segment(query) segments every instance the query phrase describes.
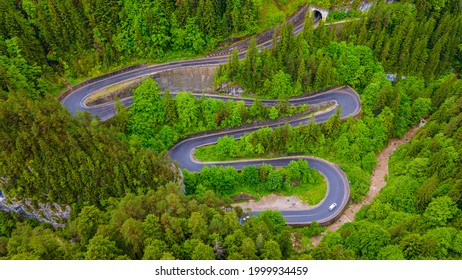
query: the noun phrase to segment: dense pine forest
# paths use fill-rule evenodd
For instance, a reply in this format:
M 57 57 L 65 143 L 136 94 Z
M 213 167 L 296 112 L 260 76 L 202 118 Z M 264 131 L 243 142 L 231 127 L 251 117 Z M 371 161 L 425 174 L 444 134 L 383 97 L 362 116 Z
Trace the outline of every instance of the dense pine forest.
M 269 1 L 241 0 L 237 1 L 197 0 L 169 0 L 151 1 L 147 0 L 125 1 L 102 0 L 42 1 L 25 0 L 21 1 L 5 0 L 0 3 L 0 15 L 1 87 L 6 92 L 22 90 L 32 95 L 42 95 L 51 89 L 63 87 L 60 75 L 71 80 L 101 74 L 111 68 L 140 61 L 158 61 L 182 57 L 191 57 L 214 49 L 218 42 L 231 36 L 243 36 L 261 31 L 261 26 L 279 23 L 289 13 L 293 13 L 303 1 L 290 1 L 291 6 L 284 1 L 271 1 L 271 6 L 264 3 Z M 282 7 L 274 18 L 269 10 L 272 7 Z
M 260 51 L 252 38 L 244 60 L 238 60 L 238 52 L 230 53 L 228 62 L 217 69 L 215 76 L 216 84 L 227 83 L 242 87 L 245 95 L 256 98 L 252 106 L 240 102 L 199 99 L 188 93 L 162 93 L 154 81 L 147 78 L 133 93 L 134 104 L 128 109 L 118 102 L 116 116 L 105 123 L 84 112 L 73 116 L 54 97 L 65 85 L 127 65 L 144 61 L 155 62 L 199 56 L 215 49 L 222 40 L 251 35 L 275 25 L 306 2 L 285 0 L 178 0 L 142 1 L 79 0 L 63 1 L 0 0 L 0 188 L 9 198 L 26 199 L 33 205 L 49 202 L 72 206 L 70 220 L 57 227 L 14 213 L 0 212 L 0 259 L 283 259 L 462 259 L 462 84 L 459 73 L 462 69 L 462 6 L 459 0 L 426 1 L 422 0 L 375 1 L 368 12 L 350 12 L 349 21 L 337 25 L 321 21 L 316 28 L 312 24 L 312 15 L 307 12 L 305 28 L 298 36 L 293 35 L 294 25 L 281 23 L 271 48 Z M 204 168 L 199 174 L 178 169 L 165 152 L 179 140 L 193 133 L 240 126 L 255 120 L 274 119 L 306 111 L 307 107 L 288 107 L 288 98 L 338 85 L 348 85 L 360 93 L 362 108 L 360 116 L 341 121 L 338 113 L 324 123 L 293 127 L 263 128 L 238 140 L 226 136 L 216 144 L 198 151 L 204 159 L 217 160 L 280 156 L 295 153 L 318 156 L 340 165 L 351 181 L 351 202 L 361 202 L 370 186 L 369 178 L 377 161 L 376 156 L 393 137 L 402 137 L 409 128 L 426 118 L 426 123 L 411 142 L 398 149 L 391 158 L 386 186 L 370 205 L 364 207 L 356 214 L 354 222 L 344 224 L 339 230 L 327 233 L 315 248 L 309 238 L 320 234 L 325 228 L 315 223 L 299 229 L 288 226 L 278 211 L 266 211 L 243 222 L 248 213 L 239 207 L 230 208 L 235 189 L 255 187 L 265 192 L 285 192 L 304 184 L 319 184 L 319 174 L 308 167 L 306 161 L 293 161 L 287 168 L 274 168 L 268 165 L 244 168 L 241 172 L 229 167 Z M 363 1 L 320 1 L 309 2 L 326 8 L 355 10 Z M 262 97 L 279 100 L 277 107 L 261 106 Z M 279 13 L 268 7 L 280 7 Z

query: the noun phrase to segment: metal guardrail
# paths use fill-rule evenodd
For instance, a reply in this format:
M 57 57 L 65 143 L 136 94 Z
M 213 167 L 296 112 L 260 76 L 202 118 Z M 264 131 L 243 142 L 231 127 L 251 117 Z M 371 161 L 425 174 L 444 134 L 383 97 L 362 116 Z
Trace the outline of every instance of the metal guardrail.
M 57 98 L 60 102 L 64 100 L 70 93 L 87 85 L 116 75 L 134 70 L 146 67 L 146 63 L 141 63 L 143 64 L 139 64 L 127 67 L 101 76 L 87 80 L 72 87 L 72 88 L 65 91 L 58 95 Z

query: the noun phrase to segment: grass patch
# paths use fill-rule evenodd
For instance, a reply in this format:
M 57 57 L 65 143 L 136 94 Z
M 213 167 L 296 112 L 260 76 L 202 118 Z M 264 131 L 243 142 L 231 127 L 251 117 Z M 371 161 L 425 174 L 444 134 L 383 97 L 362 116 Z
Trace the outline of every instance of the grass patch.
M 281 195 L 288 196 L 293 195 L 298 197 L 304 202 L 310 205 L 315 205 L 319 203 L 323 200 L 326 195 L 327 191 L 327 184 L 324 176 L 318 172 L 316 172 L 316 177 L 317 184 L 302 184 L 299 186 L 294 187 L 290 187 L 285 191 Z
M 258 32 L 260 32 L 273 27 L 282 22 L 285 18 L 290 16 L 296 12 L 300 6 L 305 5 L 307 1 L 303 0 L 263 0 L 262 5 L 261 12 L 259 20 L 259 27 Z
M 342 21 L 354 19 L 358 19 L 364 16 L 367 13 L 363 13 L 359 10 L 347 10 L 349 11 L 343 10 L 331 10 L 326 20 L 327 23 Z
M 286 185 L 284 191 L 273 192 L 258 190 L 260 189 L 241 185 L 241 186 L 235 189 L 235 191 L 228 197 L 233 197 L 243 194 L 241 193 L 249 194 L 259 199 L 263 197 L 271 194 L 275 194 L 279 196 L 296 196 L 309 205 L 315 205 L 319 203 L 323 200 L 326 195 L 327 191 L 327 184 L 324 176 L 317 171 L 313 173 L 315 177 L 316 184 L 302 184 L 293 187 L 287 184 Z M 238 201 L 241 202 L 246 202 L 244 201 Z
M 273 27 L 279 23 L 283 21 L 286 16 L 286 14 L 281 10 L 279 8 L 275 3 L 273 0 L 264 0 L 263 3 L 259 21 L 260 21 L 260 27 L 259 31 Z

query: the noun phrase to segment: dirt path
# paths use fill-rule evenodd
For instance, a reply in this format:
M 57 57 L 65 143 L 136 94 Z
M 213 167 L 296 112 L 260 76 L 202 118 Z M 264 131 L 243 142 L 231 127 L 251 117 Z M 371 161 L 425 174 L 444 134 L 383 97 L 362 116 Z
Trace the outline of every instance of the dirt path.
M 425 124 L 422 122 L 408 131 L 403 137 L 398 139 L 396 138 L 391 140 L 385 149 L 377 155 L 377 164 L 371 176 L 370 189 L 365 198 L 359 203 L 351 205 L 337 221 L 331 225 L 327 227 L 326 231 L 319 236 L 314 236 L 311 240 L 314 246 L 317 246 L 321 240 L 323 235 L 328 231 L 334 231 L 341 227 L 345 223 L 354 221 L 355 214 L 362 207 L 371 203 L 374 197 L 378 195 L 381 189 L 386 185 L 385 176 L 388 175 L 388 163 L 390 157 L 399 146 L 408 142 L 412 139 L 419 128 Z
M 392 139 L 384 150 L 377 155 L 377 164 L 371 176 L 370 185 L 371 183 L 370 189 L 365 198 L 359 203 L 351 205 L 337 221 L 331 225 L 327 227 L 326 231 L 319 236 L 318 235 L 310 239 L 315 247 L 321 240 L 323 235 L 328 231 L 335 231 L 345 223 L 354 221 L 355 214 L 362 207 L 371 203 L 374 197 L 378 195 L 380 191 L 386 184 L 385 177 L 388 173 L 388 163 L 390 157 L 398 147 L 410 141 L 414 136 L 417 131 L 424 123 L 421 123 L 411 129 L 400 139 Z M 308 205 L 295 196 L 279 196 L 272 194 L 261 198 L 258 202 L 253 201 L 235 204 L 234 206 L 239 206 L 243 209 L 251 209 L 252 211 L 275 210 L 305 210 L 313 208 L 314 206 Z
M 67 88 L 67 89 L 71 90 L 72 89 L 72 85 L 62 76 L 60 76 L 60 78 L 66 86 Z

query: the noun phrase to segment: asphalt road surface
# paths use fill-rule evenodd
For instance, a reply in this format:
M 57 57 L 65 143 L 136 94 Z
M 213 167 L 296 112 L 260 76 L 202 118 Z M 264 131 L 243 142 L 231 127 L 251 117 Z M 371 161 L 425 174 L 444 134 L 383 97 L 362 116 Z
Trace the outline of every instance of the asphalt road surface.
M 323 201 L 315 208 L 310 210 L 296 211 L 283 211 L 282 213 L 288 224 L 305 224 L 310 223 L 315 220 L 322 224 L 327 223 L 338 216 L 346 206 L 349 198 L 350 190 L 348 179 L 342 170 L 336 165 L 328 162 L 319 158 L 302 156 L 271 159 L 251 160 L 203 163 L 194 158 L 194 152 L 198 147 L 215 143 L 220 138 L 226 135 L 231 136 L 237 139 L 244 135 L 260 128 L 261 127 L 251 127 L 242 129 L 236 128 L 235 130 L 195 137 L 179 142 L 169 151 L 171 158 L 179 163 L 181 168 L 185 168 L 191 171 L 200 171 L 206 165 L 210 166 L 214 165 L 233 166 L 238 169 L 251 165 L 260 165 L 264 163 L 270 164 L 274 166 L 286 166 L 292 160 L 296 160 L 300 158 L 307 160 L 310 167 L 315 169 L 325 176 L 328 186 L 327 194 Z M 290 100 L 290 104 L 294 105 L 307 103 L 311 105 L 323 103 L 330 101 L 335 101 L 336 105 L 336 109 L 322 112 L 314 116 L 301 118 L 288 122 L 292 127 L 310 122 L 322 123 L 329 119 L 341 105 L 342 111 L 341 117 L 344 118 L 358 114 L 361 108 L 359 97 L 350 87 L 343 87 L 341 88 L 329 91 L 312 96 Z M 330 205 L 335 202 L 338 206 L 332 211 L 328 209 Z M 264 127 L 277 127 L 286 123 L 279 123 Z M 270 104 L 276 101 L 263 101 L 263 103 Z M 218 97 L 206 96 L 209 98 L 224 98 Z M 242 98 L 233 98 L 238 100 Z
M 256 130 L 260 127 L 244 128 L 237 128 L 231 131 L 190 138 L 176 144 L 169 152 L 172 159 L 177 161 L 181 168 L 185 168 L 191 171 L 200 171 L 204 165 L 214 165 L 233 166 L 238 169 L 250 165 L 259 165 L 266 163 L 276 166 L 285 166 L 292 160 L 302 158 L 308 161 L 310 167 L 315 169 L 324 175 L 327 181 L 328 189 L 325 199 L 316 207 L 310 210 L 300 211 L 281 211 L 288 224 L 308 224 L 315 220 L 322 224 L 328 223 L 337 218 L 346 206 L 349 198 L 350 190 L 348 179 L 342 170 L 336 165 L 321 159 L 312 157 L 289 157 L 273 159 L 242 161 L 205 163 L 195 160 L 193 156 L 194 150 L 200 146 L 212 144 L 225 135 L 233 136 L 237 139 L 245 134 Z M 93 91 L 137 77 L 146 76 L 165 71 L 188 67 L 223 64 L 228 61 L 228 56 L 217 56 L 204 58 L 172 62 L 155 65 L 127 72 L 95 82 L 74 91 L 64 98 L 61 104 L 74 114 L 78 111 L 87 111 L 103 120 L 108 119 L 115 115 L 114 103 L 111 102 L 91 107 L 85 106 L 84 101 Z M 307 97 L 290 99 L 290 104 L 298 105 L 307 103 L 313 105 L 333 101 L 337 104 L 336 109 L 323 112 L 311 117 L 304 117 L 288 122 L 291 126 L 296 126 L 300 123 L 304 124 L 311 122 L 321 123 L 327 120 L 341 105 L 342 111 L 341 118 L 358 114 L 361 108 L 359 97 L 350 87 L 342 87 L 337 89 L 328 91 Z M 206 95 L 207 98 L 242 100 L 249 104 L 254 100 L 250 99 L 210 95 Z M 126 98 L 121 101 L 127 106 L 131 106 L 132 98 Z M 278 103 L 273 100 L 265 100 L 261 103 L 270 105 Z M 332 212 L 328 208 L 334 201 L 338 205 Z M 270 46 L 272 42 L 268 41 L 259 46 L 264 48 Z M 295 32 L 298 33 L 303 29 L 296 25 Z M 238 54 L 241 58 L 245 56 L 245 51 Z M 271 125 L 270 127 L 275 127 L 284 123 Z M 201 94 L 195 94 L 199 99 Z

